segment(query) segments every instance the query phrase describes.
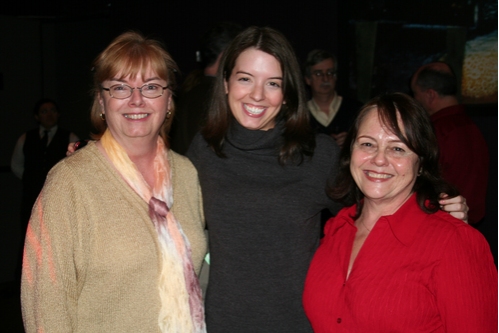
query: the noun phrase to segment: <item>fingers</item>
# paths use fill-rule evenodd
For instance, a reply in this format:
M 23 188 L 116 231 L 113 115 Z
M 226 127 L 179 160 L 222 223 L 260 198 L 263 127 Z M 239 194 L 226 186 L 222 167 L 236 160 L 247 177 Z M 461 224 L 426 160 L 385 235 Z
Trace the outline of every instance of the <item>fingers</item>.
M 457 203 L 461 203 L 465 205 L 466 205 L 466 199 L 462 196 L 460 195 L 455 197 L 449 198 L 447 194 L 443 193 L 440 196 L 441 200 L 440 198 L 439 203 L 442 205 Z
M 468 223 L 468 217 L 467 213 L 463 212 L 459 212 L 455 211 L 456 212 L 450 212 L 450 215 L 465 222 L 466 223 Z
M 76 143 L 69 143 L 66 154 L 66 156 L 70 156 L 71 154 L 75 152 L 76 149 L 75 144 Z
M 441 204 L 441 203 L 446 200 L 440 200 L 441 208 L 441 209 L 449 213 L 454 217 L 462 220 L 467 223 L 468 223 L 468 214 L 469 208 L 466 203 L 464 198 L 463 197 L 464 202 L 450 203 Z M 454 199 L 455 198 L 451 198 L 450 200 Z

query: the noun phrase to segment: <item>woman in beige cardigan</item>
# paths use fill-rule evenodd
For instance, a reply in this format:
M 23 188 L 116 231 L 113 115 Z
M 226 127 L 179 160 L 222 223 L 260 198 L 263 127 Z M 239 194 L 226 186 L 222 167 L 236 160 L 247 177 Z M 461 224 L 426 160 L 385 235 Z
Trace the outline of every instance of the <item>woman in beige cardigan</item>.
M 205 332 L 204 313 L 199 285 L 196 277 L 207 249 L 200 191 L 196 170 L 187 159 L 169 150 L 166 137 L 173 115 L 172 91 L 175 87 L 176 64 L 159 43 L 132 31 L 118 36 L 94 61 L 94 103 L 91 113 L 92 122 L 98 131 L 97 139 L 61 162 L 52 169 L 33 210 L 26 237 L 21 295 L 24 325 L 27 332 Z

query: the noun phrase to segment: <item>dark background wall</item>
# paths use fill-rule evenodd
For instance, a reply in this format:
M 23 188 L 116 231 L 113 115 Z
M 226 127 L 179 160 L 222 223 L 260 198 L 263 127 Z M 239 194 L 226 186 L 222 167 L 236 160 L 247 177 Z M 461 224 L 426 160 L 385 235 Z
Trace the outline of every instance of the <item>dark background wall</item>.
M 35 101 L 43 96 L 54 98 L 59 102 L 62 112 L 61 126 L 72 130 L 81 137 L 88 137 L 90 126 L 88 117 L 91 100 L 89 93 L 91 81 L 90 68 L 92 60 L 115 36 L 126 30 L 133 29 L 161 39 L 179 65 L 184 76 L 196 67 L 195 54 L 200 36 L 216 21 L 231 21 L 244 25 L 270 26 L 279 30 L 289 38 L 301 62 L 312 48 L 322 48 L 338 53 L 340 68 L 338 88 L 343 95 L 369 97 L 378 91 L 391 90 L 408 91 L 407 83 L 415 63 L 404 65 L 405 57 L 398 57 L 390 50 L 405 49 L 399 40 L 417 50 L 428 43 L 427 36 L 406 38 L 403 29 L 410 25 L 424 25 L 445 29 L 449 26 L 464 28 L 467 38 L 497 29 L 497 3 L 489 0 L 449 0 L 408 2 L 392 0 L 378 0 L 326 1 L 312 0 L 296 2 L 264 1 L 161 1 L 151 2 L 102 0 L 30 1 L 23 0 L 3 5 L 0 11 L 0 139 L 2 143 L 0 155 L 0 282 L 13 280 L 18 232 L 17 226 L 21 184 L 9 170 L 10 158 L 17 138 L 28 129 L 35 126 L 32 110 Z M 478 119 L 490 143 L 489 147 L 492 153 L 490 201 L 487 223 L 481 228 L 497 254 L 497 97 L 494 103 L 471 108 L 472 115 Z M 364 40 L 356 32 L 360 24 L 364 27 Z M 393 29 L 385 28 L 392 25 L 399 26 L 397 39 Z M 371 59 L 371 65 L 364 67 L 366 58 Z M 380 28 L 369 32 L 373 24 Z

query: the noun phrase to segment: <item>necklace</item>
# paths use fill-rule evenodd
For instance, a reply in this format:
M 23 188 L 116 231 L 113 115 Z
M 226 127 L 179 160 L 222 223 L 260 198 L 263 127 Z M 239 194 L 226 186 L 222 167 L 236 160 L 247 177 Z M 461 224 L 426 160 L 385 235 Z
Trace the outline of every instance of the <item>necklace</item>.
M 362 219 L 361 222 L 361 223 L 368 232 L 371 232 L 372 229 L 367 228 L 367 227 L 364 223 Z

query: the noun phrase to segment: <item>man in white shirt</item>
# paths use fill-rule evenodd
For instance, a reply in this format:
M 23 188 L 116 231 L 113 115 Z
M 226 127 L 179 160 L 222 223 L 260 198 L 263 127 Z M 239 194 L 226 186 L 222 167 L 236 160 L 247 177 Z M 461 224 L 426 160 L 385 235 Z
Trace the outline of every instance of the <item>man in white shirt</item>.
M 57 104 L 53 100 L 44 98 L 35 103 L 34 116 L 40 127 L 31 130 L 23 134 L 17 141 L 11 161 L 11 169 L 14 174 L 23 181 L 23 193 L 21 209 L 21 213 L 22 229 L 24 234 L 31 213 L 31 209 L 44 183 L 48 171 L 60 160 L 66 156 L 67 147 L 69 143 L 77 141 L 78 137 L 73 133 L 61 128 L 57 126 L 60 114 Z
M 347 99 L 339 95 L 336 90 L 337 75 L 338 63 L 335 55 L 323 50 L 313 50 L 308 55 L 304 67 L 305 82 L 310 86 L 312 99 L 308 101 L 307 105 L 311 115 L 311 125 L 317 132 L 324 133 L 332 136 L 341 148 L 346 137 L 346 133 L 352 124 L 359 109 L 361 104 L 355 100 Z

